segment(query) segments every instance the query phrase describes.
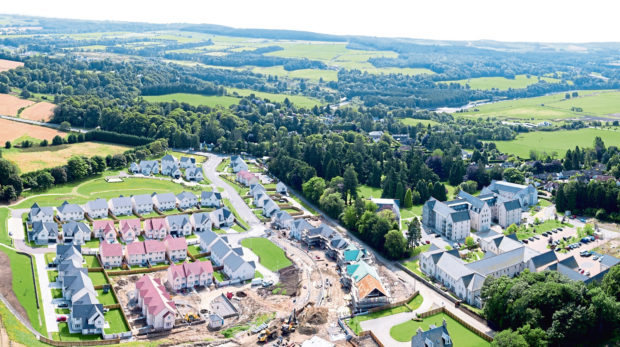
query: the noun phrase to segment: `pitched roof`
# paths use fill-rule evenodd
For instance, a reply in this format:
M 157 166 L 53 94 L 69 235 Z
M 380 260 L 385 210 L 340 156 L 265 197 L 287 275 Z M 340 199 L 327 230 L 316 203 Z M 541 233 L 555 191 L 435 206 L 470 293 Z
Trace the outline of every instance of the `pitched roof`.
M 159 193 L 161 194 L 154 193 L 153 195 L 156 197 L 159 203 L 172 203 L 176 202 L 176 198 L 174 194 L 172 193 Z
M 81 245 L 65 244 L 60 244 L 56 246 L 57 261 L 62 261 L 62 260 L 70 257 L 76 255 L 80 257 L 81 258 L 82 257 L 81 250 Z
M 213 273 L 213 268 L 211 263 L 208 259 L 204 261 L 198 260 L 192 263 L 187 262 L 183 263 L 183 269 L 187 277 L 191 274 L 198 275 L 198 276 L 204 273 L 211 274 Z
M 376 271 L 376 269 L 364 261 L 361 261 L 356 264 L 350 265 L 347 266 L 347 273 L 357 282 L 364 278 L 365 276 L 369 274 L 376 278 L 379 277 Z
M 514 200 L 502 202 L 506 210 L 509 211 L 510 211 L 522 208 L 521 207 L 520 201 L 517 199 Z
M 312 225 L 306 220 L 302 218 L 296 220 L 294 220 L 292 226 L 293 228 L 301 230 L 308 229 L 312 228 Z
M 201 241 L 205 243 L 206 246 L 211 245 L 214 241 L 219 239 L 219 237 L 216 233 L 207 230 L 207 231 L 201 233 L 197 233 Z
M 176 162 L 176 158 L 169 154 L 165 155 L 162 159 L 161 158 L 162 162 L 165 161 L 172 161 Z
M 100 245 L 100 254 L 102 257 L 117 256 L 122 256 L 123 252 L 122 250 L 122 246 L 118 243 L 108 243 L 105 239 Z
M 473 270 L 467 267 L 461 260 L 458 256 L 454 256 L 453 254 L 447 252 L 443 252 L 440 257 L 437 263 L 437 267 L 442 269 L 446 273 L 455 279 L 458 279 L 470 274 L 473 273 Z
M 98 199 L 87 202 L 87 206 L 89 210 L 107 209 L 108 207 L 108 205 L 106 200 L 101 198 L 98 198 Z
M 247 180 L 254 178 L 258 178 L 255 175 L 247 171 L 243 170 L 242 170 L 238 172 L 237 171 L 237 176 Z
M 59 212 L 64 214 L 67 213 L 74 213 L 72 212 L 82 213 L 84 212 L 82 208 L 79 205 L 75 204 L 68 203 L 67 201 L 64 201 L 57 209 Z
M 230 252 L 223 261 L 222 263 L 229 267 L 233 272 L 240 268 L 244 263 L 246 263 L 237 253 L 233 252 Z
M 126 245 L 126 250 L 128 255 L 135 255 L 144 254 L 146 253 L 144 245 L 144 242 L 133 242 Z
M 469 212 L 465 210 L 466 211 L 462 211 L 452 212 L 451 215 L 453 222 L 460 222 L 465 221 L 470 219 Z
M 211 253 L 216 256 L 220 259 L 222 259 L 225 255 L 231 251 L 231 248 L 224 241 L 220 239 L 220 240 L 216 241 L 211 248 Z
M 281 211 L 277 211 L 273 216 L 275 219 L 283 222 L 288 220 L 292 220 L 294 218 L 286 211 L 285 211 L 279 210 Z
M 45 222 L 37 221 L 39 222 L 34 222 L 32 228 L 32 233 L 34 234 L 38 234 L 43 231 L 46 231 L 48 234 L 53 235 L 57 235 L 58 233 L 58 224 L 53 222 Z
M 211 219 L 210 218 L 210 214 L 206 212 L 202 212 L 198 213 L 194 213 L 191 217 L 196 225 L 204 225 L 210 223 Z
M 376 278 L 369 274 L 365 275 L 356 285 L 358 289 L 359 299 L 364 298 L 368 295 L 375 291 L 382 293 L 385 296 L 387 296 L 385 289 L 383 288 L 381 284 Z
M 141 228 L 141 224 L 140 220 L 136 218 L 137 219 L 121 219 L 119 222 L 119 231 L 124 234 L 130 231 L 130 230 L 139 231 Z
M 71 315 L 72 319 L 79 319 L 81 322 L 80 326 L 84 329 L 92 329 L 96 327 L 89 323 L 90 318 L 97 314 L 101 315 L 103 317 L 103 304 L 79 304 L 77 305 L 72 305 L 71 311 Z
M 146 305 L 148 313 L 152 315 L 158 315 L 162 310 L 167 309 L 173 312 L 176 307 L 170 296 L 167 292 L 159 279 L 153 279 L 150 275 L 146 275 L 136 282 L 136 289 L 138 290 L 139 296 L 143 298 L 144 305 Z
M 153 200 L 151 195 L 149 194 L 142 194 L 138 195 L 135 195 L 131 197 L 132 199 L 136 204 L 136 205 L 153 204 Z
M 179 200 L 189 199 L 187 200 L 192 200 L 197 199 L 196 195 L 193 194 L 186 191 L 184 191 L 180 193 L 176 196 Z
M 164 238 L 164 242 L 166 246 L 167 249 L 171 251 L 176 250 L 187 250 L 187 243 L 186 239 L 182 237 L 178 238 L 175 238 L 169 235 Z
M 202 191 L 201 194 L 201 200 L 206 200 L 210 199 L 214 197 L 218 200 L 221 200 L 221 195 L 219 192 L 207 191 Z
M 165 217 L 166 220 L 169 226 L 174 226 L 183 227 L 188 224 L 190 223 L 188 215 L 184 214 L 180 214 L 182 215 L 169 215 Z
M 423 346 L 444 347 L 453 346 L 453 343 L 446 325 L 441 325 L 438 326 L 430 325 L 429 330 L 424 331 L 419 327 L 416 333 L 411 340 L 411 346 Z
M 131 206 L 131 199 L 128 197 L 121 196 L 119 197 L 118 197 L 110 199 L 110 204 L 114 207 L 122 207 Z
M 165 219 L 166 218 L 152 218 L 146 220 L 145 223 L 144 229 L 147 230 L 160 230 L 164 228 L 166 228 Z
M 533 257 L 539 254 L 539 253 L 527 247 L 522 247 L 509 251 L 490 257 L 486 257 L 480 260 L 467 264 L 468 268 L 485 276 L 494 272 L 508 267 L 515 264 L 526 262 Z
M 531 260 L 533 264 L 535 269 L 546 267 L 552 263 L 556 262 L 558 259 L 555 251 L 551 250 L 538 255 L 537 255 L 531 258 Z
M 41 207 L 36 203 L 34 203 L 31 208 L 30 213 L 29 211 L 29 216 L 35 216 L 39 214 L 45 215 L 49 215 L 53 216 L 54 212 L 53 208 L 51 207 Z
M 80 222 L 71 221 L 64 224 L 63 225 L 63 233 L 65 237 L 68 236 L 73 236 L 78 232 L 90 234 L 91 232 L 90 228 L 85 224 L 86 223 Z
M 165 252 L 166 248 L 164 243 L 160 241 L 156 240 L 145 240 L 144 243 L 144 248 L 147 254 L 149 253 L 158 252 Z
M 93 223 L 93 230 L 101 230 L 105 232 L 106 231 L 113 230 L 115 229 L 114 222 L 111 220 L 95 220 Z

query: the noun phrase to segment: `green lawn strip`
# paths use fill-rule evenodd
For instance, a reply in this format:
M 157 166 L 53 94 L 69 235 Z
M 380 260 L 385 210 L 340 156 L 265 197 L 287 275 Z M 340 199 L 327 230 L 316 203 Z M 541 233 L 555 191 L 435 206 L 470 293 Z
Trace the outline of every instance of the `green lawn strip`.
M 30 330 L 24 326 L 22 322 L 20 322 L 4 304 L 4 303 L 0 301 L 0 316 L 5 329 L 11 341 L 16 342 L 29 347 L 49 347 L 49 345 L 40 342 Z M 47 332 L 43 335 L 47 336 Z
M 84 258 L 84 259 L 88 268 L 96 268 L 101 267 L 101 266 L 96 256 L 92 255 L 86 255 L 82 257 Z
M 291 265 L 291 261 L 286 257 L 284 251 L 269 240 L 265 238 L 246 238 L 241 241 L 242 246 L 251 249 L 259 258 L 260 263 L 268 269 L 272 271 L 276 271 Z
M 62 341 L 72 342 L 87 341 L 97 341 L 102 340 L 102 335 L 84 335 L 80 333 L 70 333 L 69 328 L 67 322 L 58 323 L 59 331 L 58 333 L 53 335 L 55 339 Z
M 393 308 L 363 315 L 356 316 L 352 318 L 347 321 L 347 325 L 351 328 L 356 335 L 359 335 L 362 331 L 360 324 L 363 321 L 384 317 L 400 313 L 406 312 L 410 312 L 420 307 L 423 301 L 422 295 L 417 295 L 405 305 L 401 305 Z
M 214 271 L 213 275 L 216 280 L 220 282 L 225 280 L 225 275 L 220 271 Z
M 94 286 L 99 285 L 108 284 L 108 283 L 103 273 L 104 272 L 89 272 L 88 275 L 91 279 L 93 283 Z
M 66 308 L 56 308 L 55 311 L 55 313 L 60 314 L 70 314 L 70 309 Z
M 490 343 L 480 337 L 465 327 L 449 316 L 443 313 L 441 313 L 424 318 L 420 321 L 410 320 L 394 326 L 390 330 L 390 336 L 400 342 L 409 342 L 420 326 L 424 331 L 428 330 L 430 325 L 440 326 L 445 318 L 447 324 L 447 328 L 451 338 L 455 346 L 466 347 L 471 347 L 490 346 Z
M 519 240 L 527 239 L 535 235 L 539 235 L 547 231 L 560 227 L 573 227 L 573 225 L 568 223 L 561 223 L 560 221 L 552 220 L 547 220 L 531 228 L 529 227 L 521 226 L 516 233 Z
M 236 224 L 234 224 L 231 228 L 231 229 L 237 231 L 235 232 L 242 233 L 248 231 L 243 229 L 243 228 Z
M 8 220 L 10 212 L 8 208 L 4 207 L 0 207 L 0 243 L 6 244 L 7 245 L 11 245 L 11 238 L 8 234 Z
M 405 219 L 412 218 L 416 216 L 421 217 L 423 205 L 421 204 L 419 205 L 415 205 L 409 208 L 401 208 L 400 210 L 401 214 L 401 218 Z
M 224 159 L 217 165 L 216 170 L 218 172 L 222 172 L 227 168 L 230 163 L 230 159 L 229 158 L 225 158 L 227 159 Z
M 240 184 L 236 182 L 232 176 L 221 176 L 224 177 L 228 184 L 235 189 L 240 196 L 244 196 L 248 194 L 249 192 L 249 188 L 244 187 Z
M 372 197 L 373 198 L 381 198 L 382 194 L 382 189 L 380 188 L 373 187 L 366 185 L 359 185 L 358 188 L 358 195 L 363 198 L 368 199 Z
M 50 283 L 56 282 L 56 280 L 58 276 L 58 272 L 56 271 L 48 271 L 48 276 Z
M 195 255 L 203 252 L 199 245 L 189 245 L 188 248 L 188 252 L 193 255 Z
M 105 333 L 111 334 L 116 333 L 120 333 L 125 332 L 130 330 L 124 318 L 120 309 L 112 309 L 104 314 L 105 321 L 109 324 L 109 328 L 104 329 Z
M 116 304 L 117 302 L 113 295 L 111 291 L 108 291 L 108 293 L 103 294 L 103 289 L 98 289 L 96 290 L 97 294 L 97 298 L 101 304 L 105 305 L 109 305 Z
M 53 263 L 51 262 L 54 260 L 56 256 L 56 254 L 51 252 L 45 254 L 45 257 L 47 264 Z
M 223 204 L 230 209 L 230 210 L 234 215 L 237 222 L 244 226 L 247 229 L 249 229 L 249 225 L 241 218 L 240 217 L 238 213 L 232 204 L 229 199 L 225 198 L 221 200 L 223 200 Z
M 57 288 L 53 288 L 51 289 L 52 297 L 56 299 L 57 298 L 62 298 L 62 289 Z
M 255 275 L 254 278 L 264 278 L 262 274 L 258 271 L 255 271 Z

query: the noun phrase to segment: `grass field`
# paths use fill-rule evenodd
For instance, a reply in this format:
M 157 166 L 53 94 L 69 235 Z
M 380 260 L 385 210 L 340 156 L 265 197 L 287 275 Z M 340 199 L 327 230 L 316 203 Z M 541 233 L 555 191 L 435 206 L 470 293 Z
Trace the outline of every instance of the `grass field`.
M 359 335 L 362 331 L 360 326 L 360 322 L 388 316 L 404 312 L 410 312 L 410 309 L 414 310 L 420 307 L 423 301 L 422 295 L 418 295 L 407 303 L 407 306 L 402 305 L 389 309 L 364 315 L 355 316 L 347 321 L 347 325 L 351 328 L 356 335 Z
M 253 94 L 257 97 L 270 100 L 272 102 L 284 102 L 284 100 L 288 98 L 288 100 L 296 106 L 301 107 L 310 108 L 316 105 L 320 106 L 322 103 L 320 100 L 308 97 L 297 95 L 275 94 L 273 93 L 261 92 L 248 89 L 231 88 L 227 88 L 228 94 L 233 94 L 235 93 L 241 96 L 247 96 Z
M 465 327 L 449 316 L 443 313 L 442 313 L 423 318 L 421 322 L 410 320 L 395 326 L 390 329 L 390 335 L 396 340 L 402 342 L 410 342 L 412 337 L 416 334 L 418 327 L 421 327 L 424 331 L 428 330 L 430 325 L 440 326 L 445 318 L 447 324 L 447 328 L 451 338 L 455 347 L 475 347 L 490 346 L 490 343 L 480 337 Z
M 421 125 L 428 126 L 429 124 L 432 126 L 438 125 L 439 123 L 433 120 L 418 119 L 410 118 L 404 118 L 400 120 L 406 125 L 413 126 L 414 126 L 418 124 L 423 124 Z
M 129 331 L 129 327 L 125 321 L 120 309 L 113 309 L 109 311 L 104 315 L 105 320 L 109 323 L 109 328 L 105 329 L 105 332 L 110 334 L 113 333 L 119 333 Z
M 16 342 L 26 346 L 33 347 L 47 347 L 50 345 L 42 343 L 27 329 L 5 305 L 3 302 L 0 302 L 0 316 L 4 327 L 9 338 L 12 342 Z
M 106 284 L 108 284 L 108 283 L 103 272 L 89 272 L 88 275 L 89 277 L 92 281 L 94 286 Z
M 514 79 L 510 79 L 503 77 L 483 77 L 468 79 L 454 81 L 438 82 L 439 83 L 458 83 L 462 85 L 469 85 L 471 89 L 479 89 L 484 90 L 497 89 L 502 90 L 526 88 L 529 85 L 538 83 L 539 79 L 538 77 L 534 76 L 520 75 L 516 75 Z M 540 80 L 543 80 L 549 83 L 558 83 L 562 80 L 548 77 L 541 77 Z
M 532 228 L 519 228 L 516 233 L 519 240 L 522 240 L 533 236 L 542 234 L 544 232 L 560 227 L 573 227 L 573 225 L 568 223 L 561 223 L 560 221 L 552 220 L 547 220 L 542 223 L 537 225 Z
M 292 79 L 298 78 L 303 79 L 308 79 L 314 81 L 319 81 L 322 77 L 323 81 L 338 81 L 338 71 L 334 70 L 307 69 L 303 69 L 291 71 L 288 71 L 283 68 L 283 66 L 275 66 L 271 67 L 256 67 L 252 68 L 252 72 L 268 75 L 272 75 L 280 77 L 284 77 Z
M 176 101 L 180 103 L 187 103 L 194 106 L 204 105 L 214 107 L 218 105 L 227 107 L 238 104 L 239 98 L 228 96 L 208 96 L 196 94 L 182 93 L 176 93 L 172 94 L 169 94 L 153 96 L 142 96 L 146 101 L 155 103 L 160 102 L 169 102 Z
M 84 143 L 67 144 L 55 146 L 39 147 L 32 147 L 23 149 L 15 148 L 3 151 L 3 157 L 17 164 L 22 172 L 28 172 L 57 166 L 65 164 L 69 158 L 75 155 L 82 156 L 89 156 L 96 154 L 105 158 L 108 155 L 118 154 L 127 151 L 130 147 L 120 145 L 97 142 L 82 142 Z
M 358 188 L 358 195 L 363 198 L 365 199 L 374 198 L 381 198 L 382 193 L 382 189 L 381 188 L 377 188 L 366 185 L 359 185 Z
M 538 152 L 545 152 L 550 155 L 555 152 L 560 156 L 564 155 L 567 149 L 574 149 L 576 145 L 581 148 L 593 146 L 593 141 L 596 136 L 600 136 L 607 145 L 620 143 L 620 131 L 602 129 L 586 128 L 577 130 L 567 130 L 548 132 L 539 131 L 520 134 L 515 140 L 507 141 L 499 141 L 495 142 L 499 151 L 504 153 L 513 154 L 523 158 L 529 158 L 531 149 Z
M 286 257 L 284 251 L 269 240 L 264 238 L 246 238 L 241 241 L 242 246 L 251 249 L 259 258 L 261 264 L 271 271 L 276 271 L 291 265 L 291 261 Z
M 11 245 L 11 239 L 9 235 L 8 234 L 8 227 L 9 209 L 5 207 L 0 207 L 0 243 L 7 245 Z

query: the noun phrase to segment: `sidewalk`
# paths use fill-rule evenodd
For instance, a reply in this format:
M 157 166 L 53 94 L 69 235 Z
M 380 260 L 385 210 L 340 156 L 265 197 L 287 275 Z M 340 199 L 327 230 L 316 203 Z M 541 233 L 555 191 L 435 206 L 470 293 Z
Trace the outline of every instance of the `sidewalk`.
M 56 319 L 55 307 L 52 303 L 53 298 L 50 290 L 51 286 L 49 280 L 46 267 L 47 266 L 44 254 L 34 254 L 33 257 L 35 258 L 39 284 L 39 294 L 41 297 L 42 305 L 41 309 L 43 310 L 46 322 L 48 332 L 57 332 L 59 331 Z

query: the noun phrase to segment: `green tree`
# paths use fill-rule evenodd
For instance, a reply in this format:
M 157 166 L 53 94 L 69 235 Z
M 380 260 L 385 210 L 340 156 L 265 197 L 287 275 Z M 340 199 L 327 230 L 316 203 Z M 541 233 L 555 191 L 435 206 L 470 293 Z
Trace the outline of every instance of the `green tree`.
M 620 302 L 620 266 L 615 266 L 610 268 L 607 274 L 603 278 L 601 285 L 601 288 L 609 295 L 616 298 L 617 301 Z
M 14 187 L 10 185 L 7 185 L 2 187 L 2 196 L 5 201 L 13 201 L 17 199 L 18 195 L 17 195 Z
M 5 147 L 6 149 L 10 149 L 12 146 L 10 141 L 6 141 L 5 143 Z
M 326 180 L 330 180 L 335 177 L 340 175 L 340 170 L 338 169 L 338 165 L 334 159 L 333 159 L 331 160 L 330 160 L 327 166 L 325 173 L 325 178 Z
M 38 174 L 36 180 L 38 189 L 45 190 L 51 188 L 51 187 L 54 183 L 54 179 L 52 175 L 48 172 L 40 172 L 42 173 Z
M 302 189 L 304 196 L 305 196 L 312 201 L 317 202 L 322 195 L 325 190 L 326 186 L 324 178 L 314 176 L 302 185 Z
M 449 181 L 450 185 L 455 186 L 459 185 L 463 180 L 463 176 L 465 175 L 465 167 L 462 160 L 456 160 L 453 164 L 450 169 L 448 181 Z
M 462 182 L 459 186 L 460 189 L 470 194 L 475 194 L 477 190 L 477 182 L 472 180 L 467 180 L 469 181 Z
M 342 213 L 341 219 L 346 228 L 353 230 L 356 230 L 356 226 L 358 219 L 358 217 L 356 209 L 354 206 L 347 206 L 344 210 L 343 215 Z
M 510 227 L 506 228 L 506 233 L 509 234 L 513 234 L 517 232 L 518 230 L 518 229 L 517 225 L 513 223 L 514 224 L 509 225 L 509 226 Z
M 504 180 L 505 180 L 512 183 L 522 184 L 525 182 L 525 178 L 522 172 L 514 168 L 508 168 L 504 170 L 503 174 Z
M 54 146 L 63 144 L 63 138 L 58 135 L 57 135 L 53 138 L 52 143 L 53 147 Z
M 358 178 L 354 168 L 352 165 L 348 165 L 344 172 L 343 179 L 344 180 L 343 185 L 343 190 L 347 198 L 347 203 L 351 203 L 351 199 L 355 199 L 357 196 Z
M 557 188 L 555 201 L 556 205 L 556 208 L 558 212 L 565 212 L 567 208 L 567 201 L 564 192 L 563 186 L 561 185 Z
M 409 247 L 413 247 L 412 246 L 420 241 L 422 235 L 421 232 L 421 226 L 418 218 L 414 217 L 410 223 L 409 222 L 407 233 L 407 242 Z
M 340 194 L 335 192 L 330 193 L 330 190 L 326 190 L 320 198 L 319 202 L 321 209 L 325 211 L 328 215 L 334 218 L 338 218 L 339 215 L 344 211 L 345 203 Z
M 517 331 L 525 340 L 529 346 L 544 347 L 548 346 L 547 336 L 546 332 L 540 328 L 531 328 L 530 324 L 526 324 L 523 326 L 518 328 Z
M 49 145 L 47 144 L 49 144 L 47 139 L 45 139 L 41 141 L 39 145 L 41 146 L 39 147 L 45 147 Z
M 498 332 L 494 337 L 494 339 L 490 346 L 497 347 L 530 347 L 524 337 L 517 332 L 509 329 Z
M 473 248 L 476 244 L 473 238 L 474 237 L 468 236 L 465 239 L 465 244 L 469 249 Z
M 64 131 L 69 131 L 71 127 L 71 124 L 69 123 L 70 122 L 64 121 L 60 123 L 59 130 Z
M 412 192 L 410 188 L 408 188 L 405 194 L 403 205 L 404 208 L 411 208 L 413 205 L 413 199 Z
M 407 246 L 407 242 L 399 230 L 390 230 L 385 236 L 385 242 L 384 247 L 387 252 L 388 256 L 393 259 L 400 259 L 406 251 Z
M 436 199 L 440 201 L 446 201 L 447 199 L 447 195 L 445 186 L 441 183 L 439 182 L 435 182 L 433 186 L 432 196 Z
M 2 158 L 0 158 L 0 185 L 5 185 L 9 184 L 10 178 L 13 176 L 17 176 L 19 172 L 18 167 L 14 164 L 6 159 Z
M 67 169 L 67 173 L 71 180 L 75 180 L 83 178 L 87 176 L 89 172 L 89 166 L 83 158 L 77 156 L 73 156 L 68 160 Z

